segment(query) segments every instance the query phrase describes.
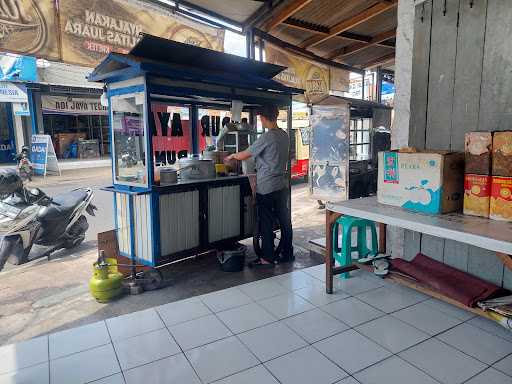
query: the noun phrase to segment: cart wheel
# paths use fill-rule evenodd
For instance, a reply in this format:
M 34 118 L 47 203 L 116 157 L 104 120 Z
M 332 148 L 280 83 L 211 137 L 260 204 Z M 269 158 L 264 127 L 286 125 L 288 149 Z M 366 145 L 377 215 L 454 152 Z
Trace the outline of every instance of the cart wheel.
M 160 271 L 159 271 L 155 269 L 151 269 L 143 272 L 141 277 L 143 289 L 147 291 L 155 290 L 161 288 L 163 285 L 163 277 Z

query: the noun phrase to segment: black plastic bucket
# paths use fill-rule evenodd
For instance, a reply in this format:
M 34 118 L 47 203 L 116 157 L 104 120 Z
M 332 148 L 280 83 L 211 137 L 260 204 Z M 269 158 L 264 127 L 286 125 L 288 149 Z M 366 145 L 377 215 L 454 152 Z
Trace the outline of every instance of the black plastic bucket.
M 217 255 L 220 267 L 223 271 L 230 272 L 238 272 L 244 270 L 246 252 L 247 248 L 243 244 L 238 244 L 232 248 L 224 250 L 219 251 Z

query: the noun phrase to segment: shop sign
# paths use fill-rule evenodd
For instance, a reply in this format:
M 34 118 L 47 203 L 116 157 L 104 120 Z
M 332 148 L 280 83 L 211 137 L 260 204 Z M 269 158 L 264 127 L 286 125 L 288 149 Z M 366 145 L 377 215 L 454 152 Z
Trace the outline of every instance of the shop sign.
M 32 135 L 31 144 L 31 160 L 34 172 L 34 174 L 44 176 L 49 172 L 57 174 L 60 174 L 60 170 L 51 138 L 49 135 Z
M 24 85 L 7 82 L 0 82 L 0 102 L 19 103 L 28 103 L 27 90 Z
M 82 115 L 108 115 L 108 107 L 102 106 L 99 98 L 86 98 L 67 96 L 44 95 L 41 97 L 42 109 L 44 113 L 60 113 Z
M 40 57 L 55 58 L 59 58 L 58 38 L 55 33 L 56 29 L 56 23 L 55 0 L 0 0 L 0 50 L 36 55 Z
M 30 116 L 30 111 L 28 103 L 13 103 L 13 111 L 16 116 Z
M 25 56 L 9 53 L 5 54 L 0 54 L 0 81 L 20 81 L 37 82 L 37 72 L 36 57 Z
M 223 30 L 192 22 L 156 7 L 139 2 L 122 0 L 93 0 L 86 2 L 82 0 L 61 0 L 59 4 L 60 10 L 60 29 L 62 44 L 62 59 L 66 62 L 94 66 L 107 54 L 112 51 L 126 53 L 139 41 L 141 32 L 177 41 L 220 51 L 223 51 L 224 34 Z

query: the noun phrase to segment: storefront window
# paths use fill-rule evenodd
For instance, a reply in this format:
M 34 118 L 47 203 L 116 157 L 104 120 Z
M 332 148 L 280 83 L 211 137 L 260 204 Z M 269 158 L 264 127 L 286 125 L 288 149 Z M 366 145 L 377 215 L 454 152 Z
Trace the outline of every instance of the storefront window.
M 132 94 L 111 97 L 112 115 L 112 121 L 114 145 L 114 154 L 113 158 L 115 166 L 115 175 L 116 181 L 123 183 L 142 184 L 147 184 L 146 146 L 144 112 L 144 93 Z

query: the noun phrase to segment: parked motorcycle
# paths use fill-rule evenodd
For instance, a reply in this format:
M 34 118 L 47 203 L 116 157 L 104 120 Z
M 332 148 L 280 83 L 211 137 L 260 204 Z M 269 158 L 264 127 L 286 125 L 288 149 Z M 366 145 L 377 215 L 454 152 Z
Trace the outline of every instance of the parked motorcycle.
M 28 180 L 32 182 L 33 168 L 30 158 L 29 146 L 23 146 L 21 152 L 15 155 L 15 159 L 17 162 L 17 171 L 22 180 L 24 181 Z
M 35 245 L 43 251 L 41 256 L 49 256 L 52 252 L 64 248 L 73 248 L 82 243 L 85 238 L 85 234 L 89 226 L 85 212 L 92 216 L 97 209 L 92 203 L 93 193 L 90 188 L 80 188 L 51 198 L 39 189 L 26 190 L 20 178 L 13 169 L 0 169 L 0 192 L 8 195 L 0 201 L 0 272 L 4 266 L 6 261 L 16 265 L 26 263 L 29 259 L 29 254 Z

